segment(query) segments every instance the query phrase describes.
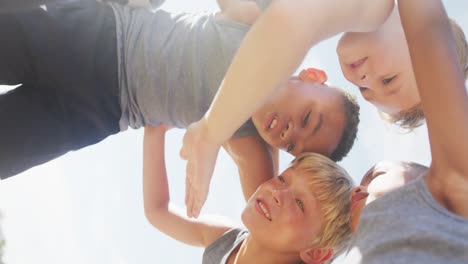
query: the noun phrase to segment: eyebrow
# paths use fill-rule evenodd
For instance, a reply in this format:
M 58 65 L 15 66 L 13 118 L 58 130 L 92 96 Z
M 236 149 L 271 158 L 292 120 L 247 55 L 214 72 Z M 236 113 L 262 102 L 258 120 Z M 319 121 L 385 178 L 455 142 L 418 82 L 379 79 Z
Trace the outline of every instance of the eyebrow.
M 387 171 L 375 171 L 375 164 L 365 175 L 361 181 L 360 185 L 368 187 L 374 179 L 375 179 L 381 175 L 386 174 Z
M 360 185 L 365 186 L 369 185 L 369 184 L 372 179 L 373 175 L 372 175 L 374 170 L 376 166 L 375 165 L 371 167 L 365 174 L 362 178 L 360 184 Z
M 323 115 L 324 114 L 320 113 L 319 118 L 319 120 L 316 125 L 314 129 L 313 128 L 312 136 L 313 136 L 318 132 L 321 127 L 323 123 Z

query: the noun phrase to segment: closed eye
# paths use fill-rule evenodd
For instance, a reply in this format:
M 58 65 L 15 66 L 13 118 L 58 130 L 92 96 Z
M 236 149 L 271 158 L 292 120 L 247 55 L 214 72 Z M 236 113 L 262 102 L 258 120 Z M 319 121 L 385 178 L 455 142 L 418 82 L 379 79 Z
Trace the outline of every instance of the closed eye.
M 286 182 L 283 176 L 279 175 L 278 177 L 279 181 L 283 184 L 287 183 Z
M 303 120 L 302 125 L 303 128 L 305 128 L 309 122 L 310 114 L 311 116 L 311 111 L 308 111 L 306 115 Z
M 396 74 L 395 76 L 391 76 L 393 77 L 383 79 L 382 82 L 384 85 L 387 85 L 391 83 L 396 77 Z

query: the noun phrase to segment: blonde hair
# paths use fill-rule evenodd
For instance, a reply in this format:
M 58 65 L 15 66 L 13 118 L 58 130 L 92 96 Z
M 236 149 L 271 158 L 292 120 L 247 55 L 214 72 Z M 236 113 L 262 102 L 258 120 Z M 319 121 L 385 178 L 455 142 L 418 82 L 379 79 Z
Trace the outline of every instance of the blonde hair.
M 389 122 L 397 125 L 404 129 L 406 129 L 410 131 L 420 126 L 424 123 L 425 117 L 420 103 L 408 109 L 393 115 L 379 111 L 380 116 L 385 120 Z M 464 72 L 465 80 L 468 78 L 468 46 L 466 38 L 462 28 L 452 19 L 450 19 L 450 23 L 454 39 L 456 49 L 456 53 L 463 72 Z
M 319 247 L 323 248 L 325 247 L 333 249 L 335 256 L 343 251 L 347 245 L 351 236 L 351 232 L 349 224 L 350 199 L 352 189 L 354 186 L 353 180 L 344 169 L 328 158 L 319 154 L 313 153 L 303 153 L 292 161 L 291 165 L 297 172 L 306 174 L 311 191 L 317 200 L 324 216 L 324 222 L 321 231 L 317 237 L 313 242 Z

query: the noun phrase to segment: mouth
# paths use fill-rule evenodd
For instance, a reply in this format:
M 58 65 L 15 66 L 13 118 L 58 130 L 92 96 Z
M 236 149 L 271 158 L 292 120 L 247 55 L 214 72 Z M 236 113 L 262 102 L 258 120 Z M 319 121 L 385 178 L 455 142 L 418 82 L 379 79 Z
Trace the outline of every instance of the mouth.
M 264 126 L 264 130 L 268 131 L 273 130 L 276 126 L 277 128 L 278 122 L 278 118 L 277 114 L 273 113 L 269 113 L 265 118 Z
M 271 215 L 269 211 L 268 206 L 263 200 L 257 198 L 255 207 L 260 214 L 264 216 L 267 220 L 272 221 Z
M 368 57 L 364 57 L 364 58 L 358 60 L 353 62 L 354 63 L 348 64 L 351 69 L 354 70 L 358 69 L 361 66 L 367 61 Z

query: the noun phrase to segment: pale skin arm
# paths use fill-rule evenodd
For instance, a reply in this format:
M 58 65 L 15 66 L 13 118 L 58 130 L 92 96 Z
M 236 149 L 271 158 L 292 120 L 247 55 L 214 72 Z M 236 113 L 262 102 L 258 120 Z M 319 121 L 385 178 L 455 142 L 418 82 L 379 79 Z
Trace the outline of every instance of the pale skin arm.
M 249 25 L 253 24 L 260 15 L 261 11 L 257 4 L 253 1 L 241 0 L 217 0 L 218 6 L 220 7 L 221 13 L 217 15 L 220 18 L 230 20 Z
M 425 179 L 431 192 L 436 200 L 450 211 L 462 216 L 468 217 L 468 166 L 466 159 L 468 151 L 468 100 L 463 72 L 458 63 L 453 39 L 447 16 L 440 0 L 399 0 L 399 8 L 402 22 L 409 47 L 412 63 L 423 108 L 426 118 L 431 148 L 432 162 Z
M 246 136 L 248 137 L 235 138 L 231 139 L 226 143 L 223 146 L 230 156 L 232 157 L 238 168 L 243 193 L 245 200 L 248 200 L 258 187 L 259 185 L 277 175 L 277 169 L 278 167 L 277 160 L 267 144 L 258 136 Z
M 144 132 L 143 181 L 144 208 L 146 217 L 152 225 L 167 235 L 177 240 L 190 245 L 206 247 L 232 227 L 218 222 L 207 220 L 188 219 L 178 210 L 169 204 L 170 200 L 164 155 L 164 142 L 167 129 L 163 124 L 157 127 L 146 126 Z
M 206 198 L 219 147 L 230 138 L 236 129 L 252 115 L 268 98 L 272 94 L 285 83 L 298 66 L 306 54 L 310 47 L 322 40 L 344 31 L 369 31 L 375 29 L 384 22 L 393 8 L 394 0 L 276 0 L 256 22 L 245 38 L 230 67 L 210 108 L 202 119 L 188 129 L 184 138 L 184 145 L 181 153 L 183 158 L 188 159 L 187 170 L 187 212 L 189 216 L 197 216 Z

